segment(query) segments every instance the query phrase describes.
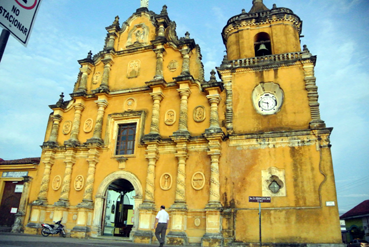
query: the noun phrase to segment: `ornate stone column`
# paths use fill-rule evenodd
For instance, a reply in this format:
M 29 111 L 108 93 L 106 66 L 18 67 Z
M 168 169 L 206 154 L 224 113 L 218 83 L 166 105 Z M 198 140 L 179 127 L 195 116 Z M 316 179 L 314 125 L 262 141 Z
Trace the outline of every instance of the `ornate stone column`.
M 305 81 L 306 89 L 308 93 L 308 95 L 310 110 L 312 120 L 310 123 L 310 128 L 325 128 L 325 123 L 320 118 L 320 112 L 318 100 L 319 97 L 318 92 L 318 88 L 316 85 L 316 78 L 314 74 L 314 63 L 310 60 L 302 60 L 304 73 L 305 75 Z M 312 54 L 308 50 L 306 45 L 304 45 L 302 58 L 311 58 Z
M 159 158 L 158 147 L 158 143 L 156 142 L 152 142 L 147 146 L 146 151 L 146 157 L 149 161 L 148 166 L 146 180 L 146 185 L 144 201 L 145 207 L 151 207 L 155 210 L 155 204 L 154 206 L 155 201 L 154 197 L 155 191 L 155 169 L 156 163 Z
M 96 101 L 95 100 L 96 105 L 97 103 L 98 109 L 95 126 L 94 128 L 93 137 L 88 140 L 87 143 L 97 143 L 102 145 L 103 144 L 102 135 L 103 119 L 106 107 L 108 106 L 108 101 L 104 98 Z
M 210 94 L 212 95 L 208 95 L 207 97 L 211 106 L 210 121 L 210 125 L 209 129 L 215 129 L 219 130 L 220 128 L 218 110 L 218 105 L 220 101 L 220 95 L 218 94 Z
M 91 68 L 86 64 L 85 64 L 80 68 L 80 72 L 82 73 L 79 85 L 77 92 L 86 92 L 87 88 L 87 84 L 88 76 L 91 72 Z
M 154 134 L 155 135 L 159 135 L 159 127 L 160 109 L 160 103 L 164 96 L 161 90 L 161 89 L 157 91 L 149 94 L 152 96 L 153 101 L 152 116 L 150 130 L 150 135 Z
M 32 203 L 35 205 L 46 205 L 47 203 L 47 194 L 49 187 L 50 176 L 51 168 L 55 161 L 55 154 L 52 150 L 47 150 L 43 156 L 42 162 L 43 162 L 45 166 L 43 175 L 41 183 L 40 189 L 37 200 Z
M 110 71 L 113 64 L 114 64 L 113 59 L 110 54 L 106 54 L 104 59 L 102 61 L 104 64 L 104 69 L 102 79 L 100 86 L 100 87 L 95 90 L 92 91 L 96 93 L 99 92 L 109 92 L 109 83 Z
M 233 132 L 233 98 L 232 79 L 232 74 L 229 72 L 227 73 L 222 74 L 222 79 L 224 83 L 224 87 L 226 90 L 226 103 L 225 101 L 226 107 L 226 114 L 225 112 L 226 120 L 226 127 L 228 134 L 232 134 Z
M 176 156 L 178 160 L 177 179 L 176 189 L 175 200 L 175 204 L 179 205 L 180 203 L 181 207 L 186 208 L 186 188 L 185 184 L 186 176 L 186 168 L 185 170 L 186 165 L 186 161 L 188 157 L 187 148 L 187 143 L 185 142 L 178 142 L 176 146 L 176 148 L 177 152 L 175 156 Z
M 90 148 L 88 152 L 88 156 L 87 161 L 89 166 L 88 167 L 87 179 L 86 180 L 84 193 L 82 202 L 78 204 L 78 207 L 85 208 L 93 208 L 92 191 L 93 193 L 94 180 L 95 176 L 96 166 L 99 161 L 99 156 L 100 154 L 98 149 L 96 148 Z
M 178 131 L 175 132 L 175 134 L 182 134 L 189 135 L 188 128 L 188 99 L 191 93 L 190 89 L 187 84 L 181 84 L 179 89 L 176 90 L 179 92 L 181 98 L 180 109 L 179 124 Z
M 83 104 L 79 102 L 74 105 L 75 111 L 73 123 L 73 125 L 70 136 L 69 140 L 66 141 L 65 144 L 70 146 L 74 146 L 79 145 L 78 134 L 79 134 L 80 122 L 81 116 L 84 109 L 84 105 Z
M 156 72 L 154 78 L 156 80 L 162 80 L 164 79 L 163 74 L 163 68 L 164 52 L 165 50 L 162 45 L 159 45 L 154 51 L 156 54 Z
M 23 189 L 19 205 L 18 212 L 14 215 L 16 216 L 14 224 L 11 231 L 13 233 L 20 233 L 24 231 L 23 227 L 24 217 L 26 213 L 26 211 L 27 201 L 29 197 L 29 193 L 30 183 L 32 181 L 32 177 L 28 176 L 23 176 L 24 180 Z
M 189 76 L 190 74 L 190 50 L 188 46 L 186 45 L 184 45 L 182 49 L 180 51 L 182 55 L 183 59 L 182 68 L 181 76 Z M 187 31 L 186 36 L 188 33 Z
M 49 139 L 47 142 L 48 143 L 57 144 L 58 133 L 60 125 L 61 119 L 62 121 L 62 116 L 60 115 L 53 115 L 53 124 Z
M 69 206 L 69 194 L 70 190 L 71 178 L 73 166 L 76 162 L 75 157 L 75 151 L 70 149 L 66 151 L 65 156 L 66 156 L 64 162 L 66 166 L 65 169 L 64 176 L 61 189 L 61 194 L 59 199 L 54 205 L 56 206 L 65 207 Z

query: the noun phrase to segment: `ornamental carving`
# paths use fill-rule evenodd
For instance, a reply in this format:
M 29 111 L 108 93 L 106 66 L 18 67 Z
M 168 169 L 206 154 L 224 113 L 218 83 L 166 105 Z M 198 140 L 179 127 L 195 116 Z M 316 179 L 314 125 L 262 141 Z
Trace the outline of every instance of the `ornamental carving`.
M 167 173 L 166 173 L 162 174 L 162 175 L 160 179 L 160 185 L 161 189 L 166 191 L 167 190 L 171 189 L 172 185 L 172 178 L 171 174 Z
M 205 184 L 205 175 L 201 172 L 197 172 L 193 174 L 192 179 L 192 184 L 191 182 L 193 189 L 198 190 L 204 189 L 203 188 Z
M 201 221 L 200 217 L 196 217 L 194 220 L 194 225 L 197 227 L 199 227 L 201 223 Z
M 56 191 L 61 187 L 61 177 L 62 176 L 59 175 L 55 176 L 52 182 L 52 189 Z
M 132 78 L 137 78 L 139 76 L 140 70 L 140 62 L 141 64 L 140 60 L 133 60 L 128 63 L 127 74 L 127 78 L 131 79 Z
M 77 191 L 83 190 L 82 189 L 84 185 L 84 177 L 82 175 L 78 175 L 75 179 L 74 184 L 74 189 Z
M 205 120 L 205 107 L 203 106 L 198 106 L 194 108 L 193 113 L 193 118 L 195 122 L 201 122 Z
M 165 121 L 164 119 L 165 124 L 170 126 L 174 124 L 176 121 L 176 114 L 175 110 L 171 109 L 167 111 L 165 115 Z
M 148 41 L 149 29 L 144 23 L 140 23 L 140 24 L 135 25 L 131 30 L 128 35 L 128 38 L 126 43 L 126 47 L 129 48 L 139 47 L 144 45 L 148 45 L 149 43 Z
M 68 121 L 64 122 L 62 130 L 63 130 L 63 134 L 66 135 L 70 133 L 72 128 L 72 123 L 71 121 Z
M 91 118 L 89 118 L 85 120 L 83 129 L 85 133 L 91 132 L 93 128 L 93 119 Z
M 175 72 L 177 70 L 178 66 L 178 61 L 176 60 L 171 60 L 168 65 L 167 68 L 170 70 L 168 71 Z
M 136 100 L 133 98 L 128 98 L 124 103 L 124 110 L 127 111 L 132 111 L 136 109 Z
M 93 77 L 92 84 L 98 84 L 99 80 L 100 82 L 101 76 L 101 72 L 96 72 Z

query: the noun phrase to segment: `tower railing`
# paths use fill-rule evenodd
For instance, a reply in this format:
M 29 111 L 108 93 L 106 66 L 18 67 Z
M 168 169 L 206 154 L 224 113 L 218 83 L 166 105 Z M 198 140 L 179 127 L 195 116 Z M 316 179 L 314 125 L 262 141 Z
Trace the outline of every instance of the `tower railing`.
M 244 67 L 253 66 L 264 65 L 281 62 L 290 62 L 299 60 L 306 57 L 306 53 L 302 52 L 294 52 L 290 53 L 278 54 L 273 55 L 269 55 L 257 57 L 245 58 L 233 60 L 229 61 L 232 67 Z

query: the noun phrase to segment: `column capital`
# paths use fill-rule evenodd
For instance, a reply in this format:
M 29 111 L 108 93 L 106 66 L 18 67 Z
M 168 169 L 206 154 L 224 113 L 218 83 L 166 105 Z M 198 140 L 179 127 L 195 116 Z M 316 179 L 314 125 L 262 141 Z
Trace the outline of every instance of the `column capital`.
M 156 92 L 154 92 L 150 93 L 150 97 L 151 96 L 153 100 L 158 100 L 160 101 L 165 97 L 164 94 L 160 91 Z
M 105 109 L 108 105 L 109 104 L 107 100 L 103 99 L 101 100 L 96 100 L 95 102 L 98 106 L 99 107 L 103 107 Z
M 187 96 L 188 98 L 191 94 L 191 92 L 190 88 L 181 88 L 177 89 L 177 90 L 182 98 L 182 96 Z

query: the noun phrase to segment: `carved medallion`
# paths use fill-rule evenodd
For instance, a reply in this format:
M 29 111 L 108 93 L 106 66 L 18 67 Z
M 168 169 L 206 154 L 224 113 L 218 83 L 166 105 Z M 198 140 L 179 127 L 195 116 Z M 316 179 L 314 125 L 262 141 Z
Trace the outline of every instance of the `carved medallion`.
M 96 72 L 93 77 L 92 84 L 98 84 L 98 83 L 100 80 L 101 76 L 101 72 Z
M 85 120 L 83 129 L 85 133 L 91 132 L 93 128 L 93 119 L 91 118 L 89 118 Z
M 171 72 L 175 72 L 177 70 L 178 66 L 178 61 L 176 60 L 171 60 L 169 64 L 168 63 L 168 68 Z
M 192 185 L 193 189 L 198 190 L 204 189 L 203 188 L 205 184 L 205 175 L 201 172 L 197 172 L 193 174 L 192 179 Z
M 193 117 L 195 122 L 201 122 L 205 120 L 205 107 L 203 106 L 197 106 L 196 108 L 195 106 L 193 113 Z
M 60 188 L 61 184 L 61 177 L 62 176 L 58 175 L 56 176 L 55 176 L 52 182 L 52 189 L 56 191 Z
M 201 221 L 200 217 L 196 217 L 194 221 L 194 225 L 197 227 L 199 227 L 201 223 Z
M 171 109 L 167 111 L 165 115 L 165 121 L 164 121 L 166 125 L 173 125 L 176 121 L 176 114 L 175 110 Z
M 66 121 L 65 123 L 64 121 L 63 128 L 63 134 L 66 135 L 70 133 L 72 128 L 72 122 L 70 121 Z
M 78 175 L 75 179 L 74 183 L 74 187 L 76 191 L 78 191 L 82 190 L 82 189 L 84 185 L 84 177 L 82 175 Z
M 131 30 L 128 35 L 128 40 L 127 38 L 126 46 L 127 48 L 131 48 L 140 47 L 144 45 L 148 45 L 148 38 L 150 30 L 149 29 L 144 23 L 140 23 L 140 24 L 135 25 Z
M 162 174 L 162 175 L 160 179 L 160 186 L 162 190 L 169 190 L 172 186 L 172 177 L 169 173 L 166 173 Z
M 139 76 L 140 68 L 140 60 L 133 60 L 128 63 L 127 74 L 127 78 L 131 79 L 132 78 L 137 78 Z
M 124 106 L 124 110 L 128 111 L 135 110 L 136 108 L 136 100 L 133 98 L 129 98 L 125 101 Z

